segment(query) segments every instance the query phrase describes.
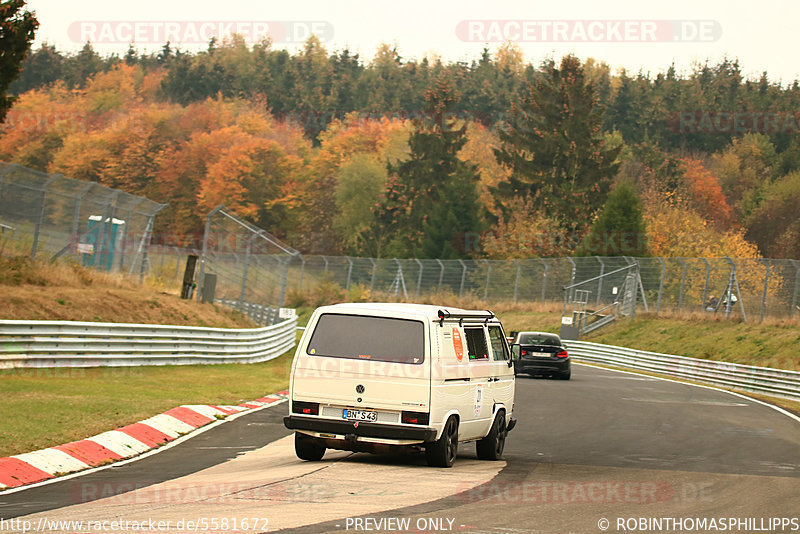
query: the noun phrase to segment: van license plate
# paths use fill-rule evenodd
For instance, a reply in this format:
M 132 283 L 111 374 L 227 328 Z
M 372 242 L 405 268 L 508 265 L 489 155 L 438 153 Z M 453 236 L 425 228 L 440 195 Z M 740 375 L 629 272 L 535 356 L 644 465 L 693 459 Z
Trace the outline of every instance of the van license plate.
M 343 419 L 361 421 L 377 421 L 377 413 L 375 412 L 359 410 L 354 410 L 345 409 L 343 412 Z

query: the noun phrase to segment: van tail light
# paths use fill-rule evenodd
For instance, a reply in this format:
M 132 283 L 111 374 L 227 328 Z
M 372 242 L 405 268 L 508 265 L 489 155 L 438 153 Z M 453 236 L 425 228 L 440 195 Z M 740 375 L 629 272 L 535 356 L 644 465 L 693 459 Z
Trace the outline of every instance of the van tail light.
M 429 425 L 429 413 L 425 412 L 419 412 L 403 411 L 401 414 L 401 422 L 405 424 L 425 425 Z
M 292 412 L 305 415 L 319 415 L 319 403 L 296 401 L 292 402 Z
M 568 357 L 568 353 L 566 350 L 562 350 L 556 354 L 557 357 L 566 358 Z

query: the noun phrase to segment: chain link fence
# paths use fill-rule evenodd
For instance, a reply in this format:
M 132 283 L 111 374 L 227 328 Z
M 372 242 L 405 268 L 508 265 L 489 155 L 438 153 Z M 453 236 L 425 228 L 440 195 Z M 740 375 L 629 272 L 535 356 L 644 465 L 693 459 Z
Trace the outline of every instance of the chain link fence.
M 303 256 L 268 233 L 219 207 L 208 214 L 202 245 L 192 248 L 150 243 L 155 215 L 166 205 L 91 182 L 80 181 L 0 162 L 0 254 L 24 254 L 49 260 L 70 257 L 89 267 L 155 277 L 166 286 L 180 285 L 188 256 L 200 257 L 196 298 L 210 297 L 217 300 L 278 308 L 284 306 L 289 292 L 315 292 L 322 284 L 372 298 L 416 300 L 434 295 L 441 300 L 469 298 L 485 302 L 574 302 L 578 290 L 582 307 L 589 313 L 619 301 L 620 290 L 631 291 L 627 278 L 633 265 L 638 272 L 636 310 L 673 313 L 712 312 L 751 321 L 800 316 L 800 261 L 788 259 L 577 257 L 492 260 L 381 259 L 334 256 Z
M 222 301 L 243 311 L 259 322 L 270 324 L 279 318 L 265 316 L 264 306 L 270 306 L 276 311 L 283 306 L 286 298 L 289 266 L 292 259 L 300 253 L 289 247 L 267 232 L 235 216 L 219 206 L 207 216 L 201 253 L 198 279 L 197 298 L 207 301 Z
M 167 204 L 160 204 L 143 197 L 130 194 L 95 183 L 39 172 L 19 165 L 0 163 L 0 254 L 23 254 L 52 261 L 62 257 L 71 257 L 85 266 L 108 271 L 121 271 L 143 276 L 148 269 L 148 254 L 155 216 Z
M 630 266 L 636 266 L 641 283 L 637 283 L 637 309 L 642 311 L 680 313 L 712 311 L 747 320 L 762 320 L 766 317 L 786 318 L 800 316 L 800 261 L 787 259 L 577 257 L 495 260 L 383 259 L 326 256 L 293 256 L 288 274 L 288 288 L 297 292 L 312 291 L 322 283 L 335 284 L 347 291 L 357 285 L 373 294 L 412 300 L 436 294 L 461 298 L 469 297 L 487 302 L 559 302 L 573 299 L 573 294 L 565 296 L 565 286 L 572 286 L 569 291 L 581 290 L 587 309 L 597 309 L 618 301 L 621 290 L 631 290 L 627 281 Z

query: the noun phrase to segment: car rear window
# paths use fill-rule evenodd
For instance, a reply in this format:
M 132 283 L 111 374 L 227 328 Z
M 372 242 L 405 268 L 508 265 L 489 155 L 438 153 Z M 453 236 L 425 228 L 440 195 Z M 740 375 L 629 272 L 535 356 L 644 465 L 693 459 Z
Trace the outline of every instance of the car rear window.
M 552 335 L 532 334 L 522 334 L 520 338 L 519 344 L 526 345 L 560 346 L 559 338 Z
M 307 355 L 411 364 L 421 364 L 424 360 L 424 324 L 419 321 L 380 317 L 340 314 L 323 314 L 318 321 L 307 349 Z

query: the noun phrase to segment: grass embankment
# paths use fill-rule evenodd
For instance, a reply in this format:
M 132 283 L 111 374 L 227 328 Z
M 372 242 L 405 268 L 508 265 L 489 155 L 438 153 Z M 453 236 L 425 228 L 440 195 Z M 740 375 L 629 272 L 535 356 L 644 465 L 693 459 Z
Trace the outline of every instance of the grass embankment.
M 291 356 L 285 355 L 270 362 L 246 365 L 239 364 L 85 369 L 0 369 L 0 457 L 34 450 L 83 438 L 141 420 L 182 404 L 236 404 L 287 388 Z M 183 300 L 176 294 L 164 292 L 118 275 L 110 275 L 67 264 L 54 265 L 40 264 L 23 257 L 0 258 L 0 318 L 7 319 L 99 321 L 243 328 L 254 327 L 254 323 L 237 312 L 224 307 Z
M 153 287 L 139 285 L 138 281 L 119 275 L 104 273 L 84 268 L 75 264 L 42 264 L 21 256 L 10 258 L 0 256 L 0 319 L 57 320 L 177 325 L 208 326 L 227 328 L 246 328 L 256 326 L 247 317 L 223 306 L 204 304 L 180 299 L 177 291 L 170 293 Z
M 622 346 L 641 350 L 750 365 L 800 371 L 800 324 L 796 321 L 775 321 L 758 324 L 727 321 L 718 317 L 657 317 L 649 315 L 640 315 L 636 319 L 620 321 L 606 327 L 585 338 L 586 341 Z

